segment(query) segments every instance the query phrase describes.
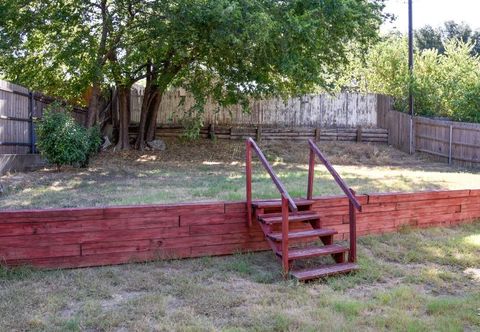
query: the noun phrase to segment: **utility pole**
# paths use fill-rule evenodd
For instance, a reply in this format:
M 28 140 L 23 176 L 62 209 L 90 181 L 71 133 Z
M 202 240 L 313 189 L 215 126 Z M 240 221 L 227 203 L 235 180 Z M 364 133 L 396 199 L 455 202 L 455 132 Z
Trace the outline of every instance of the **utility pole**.
M 413 134 L 414 126 L 414 109 L 413 86 L 412 87 L 413 79 L 413 68 L 414 64 L 413 53 L 413 31 L 412 8 L 412 0 L 408 0 L 408 55 L 409 77 L 409 94 L 408 99 L 410 118 L 410 128 L 409 151 L 411 155 L 415 152 L 413 140 L 414 140 L 414 132 Z

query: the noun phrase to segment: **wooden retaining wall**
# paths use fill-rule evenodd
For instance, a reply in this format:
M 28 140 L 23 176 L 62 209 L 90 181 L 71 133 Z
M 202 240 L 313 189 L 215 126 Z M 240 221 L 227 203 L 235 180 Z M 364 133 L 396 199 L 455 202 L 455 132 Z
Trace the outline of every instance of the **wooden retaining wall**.
M 254 224 L 250 230 L 247 226 L 245 202 L 204 202 L 206 203 L 168 204 L 160 205 L 42 210 L 0 211 L 0 260 L 7 265 L 29 264 L 40 267 L 65 268 L 107 265 L 167 258 L 180 258 L 230 254 L 243 251 L 267 250 L 268 246 L 258 225 Z M 480 217 L 480 190 L 458 190 L 411 193 L 395 193 L 360 195 L 359 199 L 363 205 L 363 212 L 358 214 L 357 233 L 362 235 L 397 231 L 404 226 L 419 227 L 445 226 L 467 223 Z M 336 239 L 347 239 L 349 230 L 347 198 L 342 197 L 316 197 L 313 209 L 322 215 L 322 226 L 336 229 L 339 233 Z
M 298 128 L 258 127 L 240 127 L 218 126 L 209 125 L 200 129 L 200 138 L 208 138 L 242 140 L 250 137 L 254 138 L 258 141 L 265 140 L 306 140 L 310 138 L 314 138 L 318 141 L 348 141 L 367 142 L 388 143 L 388 130 L 379 128 L 308 128 L 302 127 Z M 174 126 L 163 125 L 157 127 L 156 133 L 157 137 L 181 137 L 184 133 L 184 127 L 172 125 Z M 139 129 L 136 127 L 130 127 L 129 132 L 134 137 Z

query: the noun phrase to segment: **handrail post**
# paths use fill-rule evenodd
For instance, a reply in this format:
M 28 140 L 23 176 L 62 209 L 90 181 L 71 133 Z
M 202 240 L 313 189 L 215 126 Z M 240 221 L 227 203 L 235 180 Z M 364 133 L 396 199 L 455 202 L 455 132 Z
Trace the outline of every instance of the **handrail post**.
M 286 277 L 289 271 L 288 243 L 289 223 L 288 219 L 289 213 L 288 201 L 285 195 L 282 192 L 282 200 L 281 198 L 282 206 L 282 263 L 284 275 Z
M 356 210 L 352 202 L 353 201 L 349 201 L 349 245 L 350 249 L 349 254 L 349 262 L 355 263 L 356 261 Z M 353 189 L 349 188 L 350 191 L 355 198 L 355 192 Z
M 248 226 L 251 227 L 252 225 L 252 187 L 251 189 L 252 183 L 252 171 L 251 160 L 252 162 L 251 145 L 250 143 L 247 139 L 246 144 L 246 192 L 247 210 L 247 214 Z
M 307 199 L 310 200 L 312 199 L 313 193 L 314 170 L 315 164 L 315 156 L 314 152 L 310 146 L 309 161 L 308 181 L 307 190 Z

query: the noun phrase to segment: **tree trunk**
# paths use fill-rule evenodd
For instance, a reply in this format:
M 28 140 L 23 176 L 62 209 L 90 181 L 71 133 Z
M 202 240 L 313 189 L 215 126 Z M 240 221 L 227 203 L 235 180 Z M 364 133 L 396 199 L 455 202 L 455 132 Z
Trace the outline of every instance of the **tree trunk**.
M 157 115 L 164 89 L 161 88 L 154 84 L 147 82 L 142 103 L 140 119 L 138 132 L 135 145 L 136 149 L 143 150 L 145 146 L 145 143 L 151 141 L 155 139 L 155 135 L 156 121 Z
M 141 107 L 139 126 L 135 144 L 135 148 L 139 150 L 143 151 L 145 144 L 145 136 L 147 120 L 149 106 L 152 100 L 153 94 L 155 87 L 153 81 L 155 78 L 155 73 L 151 70 L 153 69 L 151 64 L 148 64 L 147 66 L 146 85 L 144 90 L 144 94 Z
M 136 139 L 135 147 L 142 151 L 146 143 L 155 140 L 157 115 L 163 95 L 168 85 L 182 67 L 178 66 L 166 66 L 161 71 L 154 65 L 149 64 L 147 67 L 147 82 L 142 103 L 138 135 Z
M 149 106 L 147 118 L 147 124 L 145 140 L 147 142 L 153 141 L 156 136 L 157 117 L 159 108 L 163 95 L 164 89 L 156 89 L 153 99 Z
M 129 139 L 129 135 L 130 111 L 130 86 L 120 85 L 117 87 L 118 99 L 119 120 L 118 131 L 118 141 L 116 147 L 117 150 L 126 150 L 130 149 Z
M 87 116 L 87 122 L 86 124 L 87 128 L 94 126 L 97 121 L 98 115 L 99 101 L 101 97 L 101 90 L 100 85 L 96 84 L 94 84 L 92 88 L 92 92 L 88 107 Z

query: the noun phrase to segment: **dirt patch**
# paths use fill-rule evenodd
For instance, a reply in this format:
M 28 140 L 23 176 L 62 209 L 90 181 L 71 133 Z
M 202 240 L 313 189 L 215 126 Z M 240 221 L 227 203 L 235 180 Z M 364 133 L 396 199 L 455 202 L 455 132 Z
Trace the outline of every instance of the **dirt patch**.
M 245 144 L 241 141 L 217 140 L 219 141 L 203 140 L 188 142 L 177 139 L 166 139 L 167 149 L 163 151 L 131 151 L 115 153 L 111 151 L 102 153 L 92 160 L 88 168 L 80 169 L 65 166 L 60 173 L 52 167 L 29 173 L 18 173 L 0 177 L 5 192 L 0 196 L 0 209 L 97 206 L 127 204 L 142 204 L 213 200 L 244 200 L 244 162 Z M 469 188 L 480 182 L 480 172 L 469 171 L 429 161 L 421 156 L 411 156 L 385 145 L 347 142 L 320 142 L 319 146 L 340 173 L 357 192 L 411 191 L 433 189 L 450 189 Z M 268 141 L 259 144 L 292 195 L 298 197 L 304 195 L 309 151 L 306 142 Z M 254 179 L 257 198 L 272 198 L 277 194 L 263 168 L 254 156 Z M 316 176 L 316 195 L 331 195 L 340 193 L 323 167 L 319 164 Z

